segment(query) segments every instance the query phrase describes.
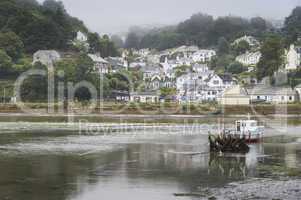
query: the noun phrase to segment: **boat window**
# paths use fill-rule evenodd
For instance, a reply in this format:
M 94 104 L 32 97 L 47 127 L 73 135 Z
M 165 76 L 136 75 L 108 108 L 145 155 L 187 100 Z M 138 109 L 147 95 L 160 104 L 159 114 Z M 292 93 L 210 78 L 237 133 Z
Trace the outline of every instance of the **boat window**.
M 255 122 L 253 122 L 249 125 L 252 127 L 256 127 L 257 125 L 257 123 Z
M 240 122 L 237 122 L 237 131 L 240 132 Z

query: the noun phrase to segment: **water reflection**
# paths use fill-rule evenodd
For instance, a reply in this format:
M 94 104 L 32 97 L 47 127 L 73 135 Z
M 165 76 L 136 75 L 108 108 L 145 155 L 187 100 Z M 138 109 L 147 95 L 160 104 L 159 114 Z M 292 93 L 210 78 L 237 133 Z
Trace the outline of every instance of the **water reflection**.
M 178 136 L 154 137 L 145 139 L 141 138 L 135 141 L 131 140 L 120 140 L 112 138 L 105 140 L 101 139 L 96 136 L 82 136 L 78 138 L 65 136 L 43 136 L 27 135 L 23 141 L 24 152 L 16 153 L 9 150 L 0 150 L 0 197 L 4 199 L 41 200 L 64 200 L 129 199 L 161 200 L 176 199 L 174 193 L 198 193 L 212 187 L 223 187 L 229 183 L 248 179 L 252 177 L 265 177 L 258 166 L 264 165 L 269 167 L 273 165 L 282 166 L 289 168 L 300 168 L 301 158 L 300 140 L 289 140 L 279 139 L 282 143 L 275 141 L 268 141 L 264 144 L 251 146 L 251 151 L 246 155 L 221 155 L 208 153 L 207 136 L 190 136 L 182 137 Z M 29 146 L 40 142 L 40 147 L 50 144 L 51 148 L 56 149 L 56 145 L 65 145 L 64 151 L 73 150 L 74 144 L 86 146 L 103 150 L 87 154 L 65 153 L 50 154 L 51 149 L 40 148 L 33 151 Z M 11 135 L 6 137 L 1 136 L 1 145 L 14 146 L 20 141 Z M 101 146 L 112 146 L 109 150 Z M 192 199 L 192 197 L 184 197 L 180 199 Z M 189 152 L 199 152 L 203 154 L 194 154 Z M 122 145 L 117 145 L 119 140 Z

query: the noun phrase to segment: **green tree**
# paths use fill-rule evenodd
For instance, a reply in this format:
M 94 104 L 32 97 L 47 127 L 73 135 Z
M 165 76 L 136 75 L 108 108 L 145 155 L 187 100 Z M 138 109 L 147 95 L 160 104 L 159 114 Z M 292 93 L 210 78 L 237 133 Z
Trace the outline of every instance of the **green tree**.
M 93 53 L 97 53 L 99 52 L 100 54 L 100 45 L 101 47 L 100 40 L 100 35 L 99 37 L 98 33 L 89 33 L 88 36 L 88 42 L 90 46 L 90 52 Z
M 284 44 L 283 40 L 280 36 L 276 35 L 270 35 L 266 37 L 261 48 L 261 50 L 262 56 L 257 66 L 256 75 L 257 73 L 257 78 L 260 80 L 265 77 L 267 76 L 272 77 L 277 70 L 284 64 L 284 57 L 283 59 L 284 51 Z
M 7 75 L 11 70 L 12 64 L 12 60 L 7 54 L 4 50 L 0 49 L 0 75 L 3 76 Z
M 181 66 L 179 66 L 174 69 L 175 71 L 175 76 L 178 77 L 183 76 L 181 75 L 188 73 L 186 72 L 190 72 L 192 71 L 192 67 L 191 66 L 183 65 Z
M 219 56 L 216 58 L 212 59 L 212 62 L 211 60 L 209 67 L 210 65 L 210 68 L 221 72 L 225 72 L 228 66 L 235 61 L 235 57 L 231 55 L 221 55 L 223 56 Z
M 218 43 L 218 54 L 220 55 L 224 55 L 229 53 L 230 47 L 229 43 L 224 37 L 220 37 L 222 38 L 219 38 Z
M 43 102 L 47 100 L 48 94 L 48 87 L 47 78 L 46 76 L 36 75 L 31 75 L 25 79 L 21 87 L 21 94 L 22 100 L 26 101 L 35 102 Z M 47 70 L 46 66 L 45 66 L 40 63 L 36 63 L 33 67 L 33 69 L 36 69 Z
M 98 33 L 89 33 L 88 36 L 88 42 L 90 46 L 90 52 L 93 53 L 100 53 L 102 57 L 117 56 L 119 55 L 119 53 L 114 44 L 107 35 L 105 35 L 102 37 L 99 36 Z
M 118 51 L 115 46 L 115 45 L 111 40 L 110 42 L 110 38 L 106 35 L 104 35 L 100 40 L 100 52 L 103 57 L 107 57 L 112 56 L 114 57 L 119 55 Z
M 5 50 L 8 55 L 9 56 L 11 57 L 13 61 L 17 61 L 18 59 L 22 57 L 23 52 L 24 48 L 24 45 L 19 36 L 15 34 L 16 33 L 9 31 L 11 32 L 0 32 L 0 49 L 1 49 Z
M 129 49 L 133 48 L 134 49 L 139 49 L 140 43 L 140 39 L 136 33 L 132 32 L 130 32 L 127 36 L 125 43 L 125 48 Z
M 234 62 L 232 63 L 228 66 L 226 71 L 233 74 L 239 74 L 245 71 L 246 71 L 246 69 L 241 63 L 237 62 Z
M 252 35 L 260 37 L 258 36 L 260 36 L 266 31 L 268 27 L 267 23 L 263 18 L 259 17 L 253 17 L 255 18 L 251 18 L 250 23 L 252 31 L 251 30 L 252 34 Z
M 61 71 L 65 73 L 64 74 L 63 78 L 61 77 L 57 77 L 57 79 L 61 82 L 65 82 L 66 87 L 68 82 L 73 82 L 71 83 L 76 84 L 82 81 L 88 81 L 98 89 L 99 89 L 100 82 L 99 75 L 95 74 L 93 70 L 93 62 L 87 55 L 83 54 L 82 54 L 74 59 L 66 59 L 61 61 L 57 63 L 55 68 L 56 70 L 56 74 Z M 81 88 L 76 92 L 75 97 L 79 100 L 87 100 L 91 98 L 89 91 L 85 88 Z M 65 95 L 67 95 L 67 91 L 66 90 Z
M 122 48 L 124 45 L 124 43 L 121 37 L 117 35 L 112 35 L 111 38 L 112 42 L 114 43 L 117 48 Z
M 246 52 L 250 50 L 250 46 L 248 42 L 244 40 L 241 41 L 233 47 L 235 52 L 237 55 L 246 53 Z
M 301 7 L 299 6 L 292 11 L 291 15 L 286 18 L 285 20 L 284 29 L 283 27 L 284 33 L 285 31 L 287 45 L 288 45 L 297 41 L 298 37 L 301 37 L 301 22 L 300 24 L 301 18 Z
M 164 98 L 170 98 L 172 96 L 176 95 L 177 91 L 176 92 L 176 88 L 164 88 L 166 87 L 160 89 L 160 95 Z

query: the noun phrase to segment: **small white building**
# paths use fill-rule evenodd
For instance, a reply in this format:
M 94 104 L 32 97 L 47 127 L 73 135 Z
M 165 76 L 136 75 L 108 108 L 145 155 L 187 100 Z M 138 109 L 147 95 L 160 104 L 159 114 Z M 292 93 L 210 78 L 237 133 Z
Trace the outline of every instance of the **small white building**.
M 34 52 L 33 59 L 33 64 L 39 62 L 44 65 L 48 67 L 53 67 L 55 63 L 61 60 L 61 56 L 60 55 L 57 51 L 53 50 L 40 50 L 35 53 Z
M 222 105 L 249 105 L 250 103 L 250 98 L 246 90 L 240 86 L 239 85 L 235 85 L 235 86 L 230 87 L 224 91 L 223 95 L 218 99 L 218 102 Z
M 144 49 L 134 50 L 133 53 L 135 55 L 137 55 L 141 57 L 146 57 L 151 53 L 150 49 L 146 48 Z
M 236 45 L 240 43 L 242 41 L 246 41 L 249 45 L 249 46 L 253 47 L 255 46 L 259 46 L 260 44 L 258 40 L 254 37 L 253 36 L 249 36 L 245 35 L 245 36 L 239 38 L 235 40 L 232 44 L 232 45 Z
M 88 55 L 92 60 L 94 64 L 94 71 L 98 72 L 100 74 L 105 74 L 109 73 L 109 62 L 105 60 L 100 56 L 95 54 L 88 54 Z
M 300 102 L 301 98 L 301 84 L 297 85 L 295 88 L 296 93 L 297 91 L 297 97 L 299 98 L 296 100 Z
M 236 61 L 242 64 L 247 66 L 252 65 L 257 65 L 260 60 L 261 56 L 262 56 L 261 52 L 257 51 L 258 52 L 248 52 L 244 54 L 240 55 L 236 57 Z
M 296 47 L 292 44 L 291 46 L 290 44 L 290 48 L 286 55 L 287 62 L 285 67 L 287 71 L 288 70 L 296 70 L 300 65 L 300 55 L 295 48 Z
M 130 95 L 130 100 L 131 102 L 144 103 L 158 103 L 160 102 L 160 98 L 159 94 L 156 93 L 158 92 L 131 92 Z
M 147 65 L 143 67 L 142 66 L 141 70 L 143 73 L 143 80 L 146 81 L 144 80 L 149 80 L 153 77 L 157 75 L 161 77 L 163 74 L 163 70 L 161 66 L 159 65 Z
M 128 69 L 128 64 L 127 60 L 121 57 L 109 57 L 105 59 L 108 63 L 110 67 L 110 71 L 111 73 L 115 73 L 119 71 L 126 70 Z
M 183 45 L 183 46 L 178 47 L 174 49 L 168 50 L 170 55 L 175 54 L 177 55 L 182 54 L 183 56 L 183 57 L 187 58 L 191 56 L 194 53 L 200 50 L 199 49 L 197 46 L 187 46 Z
M 83 33 L 80 31 L 77 32 L 76 40 L 80 42 L 87 42 L 88 40 L 88 39 L 87 35 Z
M 210 62 L 215 55 L 216 57 L 216 51 L 212 50 L 202 49 L 203 50 L 199 50 L 192 55 L 191 57 L 194 62 L 200 62 L 204 63 L 206 62 Z
M 297 99 L 297 92 L 292 89 L 288 87 L 275 87 L 263 85 L 259 85 L 253 88 L 249 89 L 248 88 L 248 93 L 252 102 L 263 102 L 275 104 L 288 103 L 294 103 Z

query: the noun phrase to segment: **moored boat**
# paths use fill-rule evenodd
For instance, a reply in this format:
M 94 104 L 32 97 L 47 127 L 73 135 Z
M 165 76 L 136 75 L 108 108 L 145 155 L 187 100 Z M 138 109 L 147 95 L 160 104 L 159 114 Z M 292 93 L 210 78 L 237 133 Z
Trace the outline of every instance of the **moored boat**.
M 224 130 L 224 134 L 227 135 L 231 135 L 239 138 L 243 138 L 245 139 L 247 143 L 257 143 L 262 141 L 264 134 L 264 126 L 259 126 L 258 122 L 257 120 L 253 120 L 247 119 L 249 120 L 239 120 L 235 122 L 235 130 Z

